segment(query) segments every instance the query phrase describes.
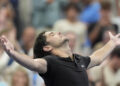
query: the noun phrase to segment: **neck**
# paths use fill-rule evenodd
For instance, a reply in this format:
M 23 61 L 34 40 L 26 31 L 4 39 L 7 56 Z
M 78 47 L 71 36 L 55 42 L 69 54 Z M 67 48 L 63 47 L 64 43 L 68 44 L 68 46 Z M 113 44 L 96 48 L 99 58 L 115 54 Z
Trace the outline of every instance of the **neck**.
M 74 18 L 68 18 L 68 20 L 72 23 L 76 22 L 76 19 Z
M 52 50 L 52 52 L 53 54 L 64 58 L 71 57 L 72 59 L 72 52 L 67 42 L 66 44 L 65 44 L 62 46 L 58 48 Z

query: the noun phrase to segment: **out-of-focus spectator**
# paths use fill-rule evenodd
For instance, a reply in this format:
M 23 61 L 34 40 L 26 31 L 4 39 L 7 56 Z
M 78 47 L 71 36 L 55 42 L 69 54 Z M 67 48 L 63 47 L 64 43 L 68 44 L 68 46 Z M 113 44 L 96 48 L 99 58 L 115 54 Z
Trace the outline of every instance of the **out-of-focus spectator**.
M 119 4 L 118 6 L 119 2 L 118 0 L 107 0 L 111 2 L 112 8 L 112 16 L 118 16 L 119 12 Z
M 51 28 L 54 23 L 59 19 L 61 15 L 60 6 L 60 0 L 37 0 L 33 1 L 33 7 L 34 5 L 33 10 L 33 19 L 32 17 L 33 22 L 33 26 L 37 28 L 46 27 L 47 27 Z
M 66 3 L 65 1 L 62 3 L 60 3 L 64 5 L 61 5 L 62 10 L 64 10 L 66 6 L 70 3 L 72 3 L 78 5 L 78 6 L 81 10 L 82 5 L 80 1 L 81 0 L 66 0 Z
M 99 2 L 98 2 L 94 0 L 81 0 L 81 4 L 82 2 L 84 7 L 83 6 L 83 10 L 80 15 L 80 21 L 90 24 L 90 23 L 94 23 L 99 21 L 100 17 L 100 12 L 99 14 L 100 10 L 101 6 L 100 6 Z
M 17 40 L 17 30 L 13 22 L 11 21 L 7 21 L 7 25 L 6 26 L 8 27 L 5 27 L 9 29 L 9 30 L 7 35 L 10 41 L 14 44 L 15 48 L 17 51 L 21 51 L 21 48 Z
M 4 3 L 1 3 L 0 5 L 1 17 L 3 17 L 7 19 L 8 20 L 13 20 L 14 16 L 14 11 L 11 4 L 8 2 Z
M 20 68 L 17 68 L 15 72 L 14 72 L 12 77 L 11 86 L 30 86 L 29 83 L 29 78 L 27 73 L 25 69 L 21 67 L 22 68 L 18 67 Z
M 99 22 L 95 23 L 90 25 L 88 29 L 88 36 L 91 42 L 93 48 L 94 45 L 102 40 L 102 36 L 105 30 L 110 29 L 112 29 L 117 32 L 116 33 L 118 32 L 118 26 L 117 25 L 112 23 L 110 19 L 111 7 L 111 5 L 109 1 L 105 1 L 101 2 L 101 9 L 100 14 L 101 12 L 101 18 Z
M 19 20 L 19 12 L 18 7 L 19 3 L 17 2 L 20 0 L 9 0 L 9 1 L 11 4 L 14 10 L 15 14 L 14 19 L 13 18 L 14 23 L 18 30 L 19 31 L 20 31 Z
M 19 5 L 19 11 L 20 23 L 22 24 L 20 24 L 23 29 L 24 27 L 32 24 L 32 20 L 33 8 L 33 3 L 36 3 L 32 1 L 34 0 L 20 0 L 18 1 Z
M 13 10 L 10 4 L 6 3 L 2 3 L 1 5 L 0 3 L 0 30 L 5 29 L 6 24 L 8 20 L 13 20 L 14 14 Z
M 81 4 L 80 0 L 69 0 L 68 4 L 69 3 L 72 3 L 78 5 L 80 10 L 81 10 L 82 6 L 82 2 Z
M 66 6 L 65 10 L 65 14 L 66 18 L 60 20 L 55 23 L 54 28 L 53 30 L 56 31 L 63 32 L 61 33 L 71 32 L 75 33 L 77 37 L 77 41 L 75 42 L 77 43 L 75 47 L 75 51 L 73 52 L 78 52 L 76 53 L 80 52 L 82 44 L 84 43 L 86 36 L 85 37 L 86 33 L 86 29 L 87 31 L 86 26 L 84 23 L 78 21 L 77 18 L 77 17 L 79 13 L 79 8 L 76 4 L 72 3 L 70 3 Z
M 22 27 L 23 25 L 22 21 L 21 23 L 19 19 L 19 14 L 20 14 L 18 9 L 19 1 L 19 0 L 0 0 L 0 7 L 1 11 L 0 20 L 3 24 L 5 20 L 7 21 L 8 20 L 12 20 L 13 21 L 18 32 L 17 33 L 17 38 L 20 38 L 21 33 L 22 29 L 21 25 Z M 23 0 L 20 0 L 21 1 Z
M 120 31 L 120 0 L 110 0 L 112 4 L 112 15 L 111 19 L 113 23 L 117 24 L 119 27 L 119 33 Z
M 114 17 L 117 16 L 119 16 L 120 8 L 120 4 L 119 6 L 120 2 L 119 0 L 106 0 L 109 1 L 111 3 L 111 7 L 112 11 L 111 15 Z M 103 1 L 104 1 L 105 0 L 103 0 Z
M 0 50 L 1 53 L 0 56 L 1 54 L 0 59 L 0 79 L 4 80 L 8 85 L 10 82 L 11 73 L 12 73 L 14 69 L 18 66 L 18 64 L 14 64 L 14 63 L 13 59 L 10 59 L 8 55 L 2 50 L 2 47 Z M 0 31 L 0 36 L 3 35 L 5 35 L 14 45 L 16 50 L 19 51 L 20 51 L 20 47 L 16 39 L 16 31 L 14 25 L 11 21 L 7 21 L 6 26 L 4 29 Z
M 70 3 L 75 3 L 76 4 L 80 2 L 80 0 L 69 0 Z
M 102 86 L 120 86 L 120 76 L 119 78 L 120 74 L 120 51 L 119 53 L 120 49 L 120 46 L 117 46 L 113 51 L 111 54 L 110 61 L 110 62 L 103 70 L 102 84 Z
M 24 53 L 28 54 L 28 53 L 33 46 L 35 40 L 36 32 L 34 28 L 31 26 L 29 26 L 25 28 L 23 32 L 21 40 L 20 40 L 22 48 Z
M 118 0 L 116 0 L 117 6 L 117 11 L 119 17 L 120 15 L 120 1 Z
M 112 29 L 108 30 L 110 29 L 106 30 L 103 32 L 102 39 L 102 41 L 97 43 L 94 47 L 93 50 L 94 51 L 100 48 L 101 48 L 110 40 L 108 32 L 110 32 L 114 35 L 118 34 L 116 33 L 117 32 Z

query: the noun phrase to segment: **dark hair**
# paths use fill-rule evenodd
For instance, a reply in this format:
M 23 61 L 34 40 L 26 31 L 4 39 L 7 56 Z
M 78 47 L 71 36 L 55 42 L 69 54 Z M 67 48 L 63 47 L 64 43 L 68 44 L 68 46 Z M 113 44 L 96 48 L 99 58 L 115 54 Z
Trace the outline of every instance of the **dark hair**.
M 47 52 L 43 50 L 43 47 L 47 45 L 48 43 L 47 44 L 45 33 L 47 31 L 43 31 L 45 32 L 40 33 L 36 39 L 34 46 L 34 51 L 33 49 L 34 54 L 34 58 L 41 58 L 45 56 L 50 55 L 50 52 Z
M 111 10 L 111 5 L 110 1 L 101 1 L 101 9 L 106 10 Z
M 117 58 L 120 58 L 120 46 L 118 46 L 112 51 L 111 56 L 112 59 L 114 56 L 117 56 Z
M 72 8 L 76 10 L 78 12 L 80 12 L 80 6 L 79 8 L 78 4 L 72 3 L 68 3 L 65 7 L 64 5 L 63 11 L 66 12 Z

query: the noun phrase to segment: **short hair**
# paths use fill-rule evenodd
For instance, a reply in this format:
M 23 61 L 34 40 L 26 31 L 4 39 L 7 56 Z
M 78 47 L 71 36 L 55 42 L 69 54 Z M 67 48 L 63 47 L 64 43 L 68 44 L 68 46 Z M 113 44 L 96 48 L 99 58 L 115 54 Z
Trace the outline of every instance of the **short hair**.
M 78 12 L 80 12 L 80 6 L 79 8 L 78 4 L 72 3 L 68 3 L 65 7 L 64 5 L 63 11 L 66 12 L 72 8 L 76 10 Z
M 27 80 L 25 84 L 25 86 L 30 86 L 30 82 L 29 77 L 27 70 L 20 66 L 19 65 L 13 73 L 11 79 L 11 85 L 14 86 L 14 81 L 15 83 L 14 79 L 13 79 L 17 72 L 21 72 L 26 76 L 24 76 Z
M 34 51 L 34 58 L 40 58 L 44 57 L 51 54 L 49 53 L 51 52 L 47 52 L 43 50 L 43 47 L 47 45 L 48 43 L 46 40 L 45 32 L 47 32 L 45 31 L 43 32 L 41 32 L 36 39 L 34 46 L 33 53 Z
M 101 9 L 106 10 L 111 10 L 111 5 L 110 1 L 101 1 Z
M 120 46 L 117 46 L 111 53 L 111 58 L 114 58 L 112 57 L 117 56 L 117 58 L 120 58 Z

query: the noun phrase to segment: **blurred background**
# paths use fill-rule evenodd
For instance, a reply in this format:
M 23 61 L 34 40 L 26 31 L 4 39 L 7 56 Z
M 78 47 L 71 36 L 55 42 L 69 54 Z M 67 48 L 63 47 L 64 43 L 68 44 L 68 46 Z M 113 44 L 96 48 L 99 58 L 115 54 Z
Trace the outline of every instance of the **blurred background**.
M 42 31 L 46 30 L 57 31 L 61 32 L 66 35 L 69 39 L 70 40 L 69 44 L 73 52 L 75 52 L 84 56 L 87 56 L 91 54 L 91 53 L 105 45 L 109 40 L 108 30 L 109 31 L 111 31 L 114 35 L 120 32 L 120 0 L 0 0 L 0 36 L 5 35 L 14 45 L 16 50 L 19 52 L 27 54 L 31 56 L 33 56 L 33 47 L 36 36 Z M 0 86 L 45 86 L 43 79 L 36 73 L 26 69 L 26 68 L 22 67 L 7 55 L 0 45 Z M 89 82 L 90 86 L 120 86 L 120 46 L 118 46 L 110 55 L 107 60 L 105 60 L 103 64 L 100 65 L 88 70 L 87 73 L 88 71 Z

